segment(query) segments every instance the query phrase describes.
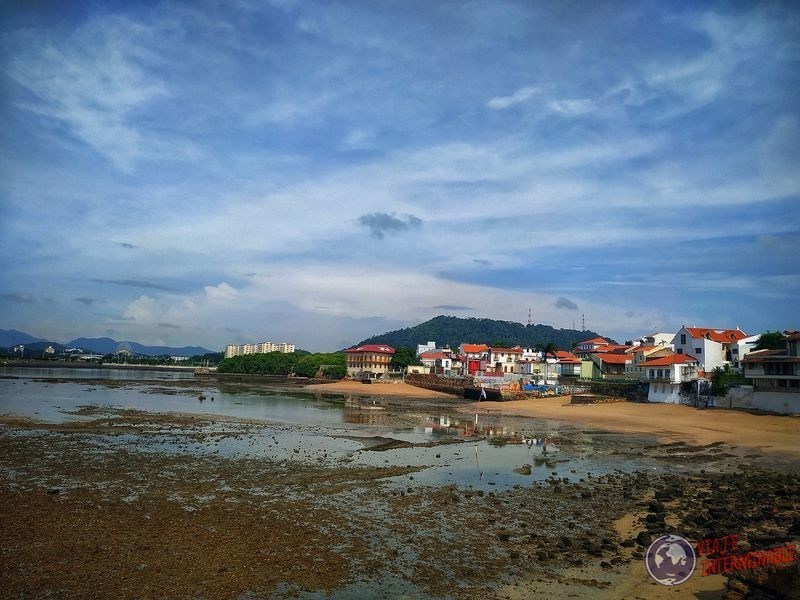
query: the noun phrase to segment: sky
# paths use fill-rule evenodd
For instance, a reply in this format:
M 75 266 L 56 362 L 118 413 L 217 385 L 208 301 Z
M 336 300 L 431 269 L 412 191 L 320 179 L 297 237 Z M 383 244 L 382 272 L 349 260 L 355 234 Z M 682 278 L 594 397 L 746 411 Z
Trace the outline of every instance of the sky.
M 439 314 L 528 322 L 582 328 L 623 340 L 691 325 L 758 332 L 800 328 L 800 8 L 796 3 L 663 2 L 335 2 L 325 1 L 57 2 L 3 2 L 0 12 L 0 325 L 59 342 L 82 336 L 221 349 L 227 343 L 285 340 L 312 351 L 337 350 L 384 331 L 412 326 Z

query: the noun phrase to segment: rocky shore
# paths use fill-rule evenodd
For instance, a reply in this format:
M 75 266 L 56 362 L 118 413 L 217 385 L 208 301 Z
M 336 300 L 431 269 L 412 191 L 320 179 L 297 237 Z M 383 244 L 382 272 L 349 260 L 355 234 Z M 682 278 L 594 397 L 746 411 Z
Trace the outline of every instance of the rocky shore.
M 668 530 L 694 540 L 737 532 L 748 548 L 766 548 L 800 538 L 800 480 L 791 462 L 775 465 L 757 454 L 737 458 L 735 469 L 721 446 L 666 445 L 628 448 L 633 453 L 647 452 L 669 465 L 676 454 L 682 456 L 679 470 L 659 474 L 616 472 L 572 482 L 552 475 L 544 482 L 495 491 L 453 486 L 424 486 L 414 479 L 421 467 L 394 465 L 372 467 L 331 460 L 324 449 L 309 463 L 169 450 L 197 445 L 213 449 L 232 436 L 245 445 L 272 432 L 268 424 L 186 415 L 182 416 L 86 408 L 83 421 L 49 425 L 5 417 L 0 434 L 0 588 L 13 597 L 163 597 L 172 598 L 303 597 L 347 591 L 355 596 L 448 598 L 615 595 L 641 569 L 643 554 L 651 539 Z M 747 597 L 752 590 L 778 595 L 800 588 L 796 566 L 712 579 L 716 597 Z M 628 597 L 650 597 L 655 591 L 645 577 L 643 584 L 631 588 Z

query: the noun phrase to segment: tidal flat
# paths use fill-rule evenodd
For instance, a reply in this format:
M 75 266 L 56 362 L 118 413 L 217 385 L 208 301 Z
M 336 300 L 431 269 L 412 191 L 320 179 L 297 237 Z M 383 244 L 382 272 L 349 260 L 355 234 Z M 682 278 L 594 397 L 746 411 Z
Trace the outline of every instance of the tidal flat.
M 800 539 L 800 483 L 797 461 L 723 443 L 693 445 L 539 419 L 463 414 L 461 400 L 339 396 L 271 386 L 210 384 L 191 380 L 111 381 L 19 376 L 0 380 L 0 588 L 10 597 L 87 598 L 384 598 L 675 597 L 673 591 L 648 580 L 642 557 L 649 540 L 668 531 L 695 540 L 736 532 L 749 548 L 772 547 Z M 710 598 L 774 588 L 776 594 L 798 589 L 797 564 L 787 569 L 764 569 L 730 578 L 695 574 L 680 590 Z

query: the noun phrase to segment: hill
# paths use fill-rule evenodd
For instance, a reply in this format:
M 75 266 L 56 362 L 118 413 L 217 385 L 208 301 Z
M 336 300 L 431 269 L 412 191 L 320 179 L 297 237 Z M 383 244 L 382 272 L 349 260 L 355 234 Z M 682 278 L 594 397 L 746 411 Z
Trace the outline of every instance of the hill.
M 455 349 L 463 342 L 492 344 L 501 341 L 511 346 L 542 347 L 551 342 L 560 349 L 571 350 L 574 343 L 600 336 L 596 332 L 588 330 L 556 329 L 547 325 L 525 325 L 516 322 L 495 320 L 483 318 L 463 318 L 441 315 L 416 326 L 388 332 L 361 341 L 357 345 L 380 343 L 387 344 L 396 348 L 405 347 L 415 348 L 417 344 L 433 341 L 440 347 L 447 345 Z
M 36 338 L 26 333 L 12 329 L 10 330 L 0 330 L 0 347 L 9 347 L 21 344 L 29 344 L 39 342 L 46 342 L 40 338 Z
M 64 344 L 34 337 L 26 333 L 11 329 L 13 330 L 0 330 L 0 348 L 9 348 L 21 344 L 25 345 L 27 351 L 41 351 L 51 344 L 59 352 L 69 348 L 77 348 L 102 354 L 114 354 L 121 345 L 136 354 L 151 356 L 192 356 L 210 354 L 214 352 L 203 347 L 184 346 L 186 347 L 149 346 L 134 342 L 120 342 L 108 337 L 94 338 L 77 338 Z

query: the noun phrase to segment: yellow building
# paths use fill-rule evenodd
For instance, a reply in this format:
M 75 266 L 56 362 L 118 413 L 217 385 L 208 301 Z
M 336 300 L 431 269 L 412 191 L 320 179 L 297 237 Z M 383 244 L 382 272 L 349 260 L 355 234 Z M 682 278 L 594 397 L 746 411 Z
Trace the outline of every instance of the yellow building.
M 388 373 L 392 356 L 396 350 L 388 345 L 372 344 L 356 347 L 345 350 L 346 355 L 347 373 L 349 377 L 364 379 L 368 378 L 373 379 L 379 378 Z

